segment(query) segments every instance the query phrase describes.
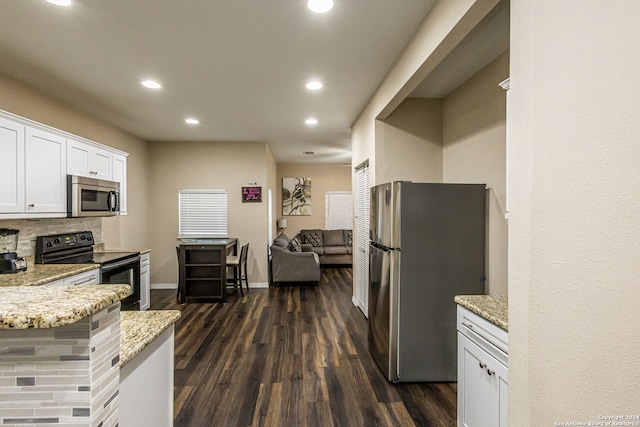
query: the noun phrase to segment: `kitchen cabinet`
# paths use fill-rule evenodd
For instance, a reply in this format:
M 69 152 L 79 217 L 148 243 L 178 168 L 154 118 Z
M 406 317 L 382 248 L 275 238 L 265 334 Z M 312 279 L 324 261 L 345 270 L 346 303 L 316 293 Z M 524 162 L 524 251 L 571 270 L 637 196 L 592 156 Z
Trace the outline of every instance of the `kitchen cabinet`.
M 141 255 L 140 262 L 140 310 L 143 311 L 149 309 L 150 305 L 150 253 L 146 253 Z
M 458 305 L 458 427 L 507 427 L 508 354 L 508 333 L 467 309 Z
M 67 209 L 66 192 L 66 139 L 60 135 L 40 129 L 27 126 L 25 130 L 25 199 L 26 207 L 25 212 L 29 214 L 61 214 L 58 216 L 66 216 Z
M 0 194 L 0 213 L 3 218 L 55 217 L 65 217 L 67 212 L 66 195 L 66 138 L 38 128 L 27 126 L 19 122 L 0 117 L 0 151 L 4 155 L 0 174 L 3 184 Z
M 105 180 L 112 180 L 113 153 L 97 146 L 74 139 L 67 138 L 67 174 L 71 175 L 75 175 Z
M 120 215 L 126 215 L 127 211 L 127 158 L 125 155 L 113 153 L 113 171 L 112 180 L 120 183 Z
M 126 198 L 127 189 L 126 168 L 127 153 L 105 146 L 4 111 L 0 111 L 0 153 L 2 153 L 2 164 L 0 175 L 3 185 L 0 189 L 0 219 L 37 218 L 58 218 L 67 216 L 67 173 L 100 179 L 116 181 L 121 184 L 121 214 L 126 214 L 127 207 Z
M 119 402 L 119 425 L 124 427 L 129 426 L 142 426 L 169 427 L 173 426 L 174 390 L 174 324 L 168 328 L 129 362 L 120 369 Z
M 0 117 L 0 153 L 2 153 L 2 167 L 0 167 L 0 180 L 3 184 L 0 187 L 0 213 L 19 213 L 24 212 L 25 205 L 24 200 L 25 195 L 24 148 L 24 125 L 5 119 Z

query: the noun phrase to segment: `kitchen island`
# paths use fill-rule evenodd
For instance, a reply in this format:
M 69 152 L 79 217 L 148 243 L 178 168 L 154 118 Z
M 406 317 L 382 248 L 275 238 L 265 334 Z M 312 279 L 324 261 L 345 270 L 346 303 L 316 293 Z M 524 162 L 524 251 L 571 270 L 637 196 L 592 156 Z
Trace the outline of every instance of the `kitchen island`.
M 152 371 L 155 378 L 165 378 L 161 392 L 165 406 L 170 406 L 169 413 L 153 425 L 171 425 L 173 400 L 173 324 L 181 316 L 178 311 L 120 312 L 120 301 L 131 293 L 129 285 L 53 286 L 7 286 L 6 281 L 22 280 L 31 284 L 32 278 L 16 275 L 0 277 L 0 291 L 0 399 L 4 404 L 0 409 L 0 425 L 19 426 L 27 424 L 68 424 L 88 426 L 142 425 L 127 421 L 128 414 L 121 410 L 124 401 L 138 403 L 141 395 L 131 395 L 123 385 L 123 377 L 135 378 L 139 373 Z M 157 363 L 164 356 L 166 363 Z

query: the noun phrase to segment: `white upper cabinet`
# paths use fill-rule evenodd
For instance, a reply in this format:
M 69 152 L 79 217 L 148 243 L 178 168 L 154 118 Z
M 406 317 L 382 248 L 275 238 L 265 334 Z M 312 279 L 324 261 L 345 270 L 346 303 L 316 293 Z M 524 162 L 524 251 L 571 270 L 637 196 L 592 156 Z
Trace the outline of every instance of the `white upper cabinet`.
M 127 153 L 79 137 L 0 110 L 0 183 L 0 219 L 19 218 L 50 218 L 67 216 L 67 174 L 120 182 L 121 186 L 121 212 L 126 214 L 126 192 L 127 178 L 126 167 Z
M 113 175 L 112 180 L 120 183 L 120 215 L 127 215 L 127 157 L 123 155 L 114 153 L 113 156 Z
M 0 153 L 2 153 L 2 165 L 0 168 L 0 180 L 3 184 L 0 187 L 0 213 L 19 213 L 24 211 L 25 205 L 24 199 L 25 195 L 24 152 L 24 125 L 0 118 Z
M 26 213 L 66 214 L 67 209 L 66 192 L 66 139 L 60 135 L 27 126 L 25 130 L 25 175 L 26 187 L 25 191 Z
M 105 149 L 80 141 L 71 138 L 67 138 L 67 174 L 106 180 L 112 180 L 113 175 L 113 154 Z

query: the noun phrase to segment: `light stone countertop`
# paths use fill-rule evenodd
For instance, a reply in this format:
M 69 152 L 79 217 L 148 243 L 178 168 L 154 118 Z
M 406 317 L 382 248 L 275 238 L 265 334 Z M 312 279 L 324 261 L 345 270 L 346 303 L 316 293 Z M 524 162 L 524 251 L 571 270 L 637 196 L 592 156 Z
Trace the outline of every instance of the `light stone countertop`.
M 133 249 L 127 248 L 123 249 L 111 248 L 106 248 L 104 247 L 104 243 L 99 243 L 94 245 L 94 252 L 99 253 L 122 252 L 139 252 L 142 256 L 142 254 L 146 254 L 151 252 L 151 249 L 147 248 L 141 249 Z
M 508 296 L 480 295 L 458 295 L 453 299 L 456 303 L 466 308 L 482 317 L 488 321 L 508 332 Z
M 37 286 L 41 285 L 91 270 L 100 268 L 99 264 L 34 264 L 34 257 L 26 257 L 27 261 L 27 270 L 11 274 L 0 274 L 0 290 L 2 287 L 23 286 Z
M 118 302 L 131 294 L 131 288 L 127 285 L 77 285 L 73 286 L 26 286 L 0 287 L 0 329 L 52 328 L 74 323 Z
M 181 317 L 181 312 L 177 310 L 149 310 L 147 311 L 122 311 L 120 314 L 120 358 L 119 365 L 121 369 L 124 366 L 143 350 L 148 345 L 152 342 Z

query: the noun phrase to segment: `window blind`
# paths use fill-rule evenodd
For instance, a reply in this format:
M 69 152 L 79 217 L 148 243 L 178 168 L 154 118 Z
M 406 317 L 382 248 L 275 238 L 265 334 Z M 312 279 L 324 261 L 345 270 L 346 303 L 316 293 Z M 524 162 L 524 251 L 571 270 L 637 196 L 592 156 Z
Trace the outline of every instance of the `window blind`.
M 352 229 L 353 225 L 353 201 L 351 192 L 335 191 L 325 192 L 325 229 L 329 230 L 344 229 Z
M 227 190 L 219 189 L 202 189 L 192 190 L 179 190 L 179 237 L 187 237 L 191 238 L 204 237 L 209 237 L 228 238 L 227 206 Z

